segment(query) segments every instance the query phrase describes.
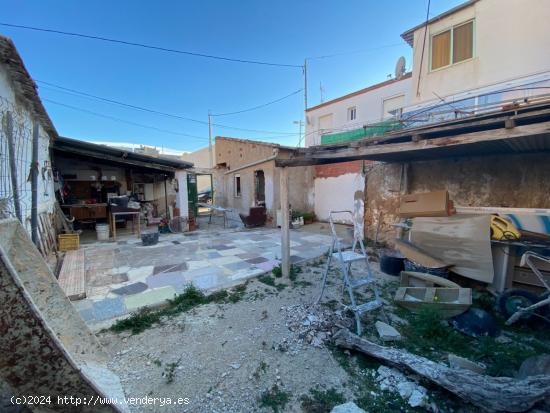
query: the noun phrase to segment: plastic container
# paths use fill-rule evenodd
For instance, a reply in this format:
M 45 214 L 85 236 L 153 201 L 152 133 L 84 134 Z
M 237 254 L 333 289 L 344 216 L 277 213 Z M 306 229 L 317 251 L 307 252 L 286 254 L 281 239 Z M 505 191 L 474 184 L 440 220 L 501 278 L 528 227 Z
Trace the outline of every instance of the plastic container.
M 152 232 L 150 233 L 145 233 L 141 235 L 142 243 L 143 246 L 151 246 L 157 244 L 159 239 L 159 232 Z
M 399 276 L 404 269 L 404 257 L 393 255 L 387 255 L 385 254 L 380 256 L 380 270 L 385 273 L 391 275 L 395 276 Z
M 108 241 L 109 239 L 109 225 L 107 224 L 96 224 L 96 228 L 97 240 L 100 241 Z
M 437 276 L 444 278 L 448 278 L 449 272 L 448 267 L 434 268 L 429 268 L 411 261 L 412 260 L 405 259 L 404 266 L 406 271 L 425 273 Z
M 59 251 L 64 251 L 75 250 L 79 249 L 79 233 L 73 233 L 69 234 L 58 234 L 58 245 Z

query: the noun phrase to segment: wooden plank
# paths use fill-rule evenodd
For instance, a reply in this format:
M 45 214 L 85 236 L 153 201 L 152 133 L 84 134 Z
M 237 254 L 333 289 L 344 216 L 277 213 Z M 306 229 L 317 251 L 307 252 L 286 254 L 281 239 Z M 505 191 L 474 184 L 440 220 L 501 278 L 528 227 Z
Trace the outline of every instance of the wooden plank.
M 400 287 L 439 287 L 458 288 L 461 286 L 453 282 L 442 277 L 430 274 L 417 272 L 407 271 L 401 271 L 400 278 Z
M 494 272 L 490 236 L 490 215 L 455 215 L 450 217 L 440 218 L 414 218 L 411 233 L 411 242 L 423 250 L 428 251 L 434 257 L 444 262 L 450 262 L 454 264 L 452 271 L 469 278 L 487 283 L 493 282 Z
M 64 258 L 62 267 L 59 275 L 58 282 L 67 297 L 72 301 L 82 299 L 86 297 L 85 270 L 85 255 L 84 250 L 73 250 L 71 251 L 67 251 Z
M 297 157 L 289 159 L 276 159 L 275 162 L 278 167 L 305 165 L 312 165 L 314 161 L 322 160 L 327 163 L 331 163 L 365 159 L 379 160 L 390 154 L 399 153 L 412 156 L 415 152 L 429 150 L 436 150 L 444 147 L 448 148 L 479 143 L 487 143 L 497 141 L 504 142 L 526 136 L 550 136 L 550 122 L 541 122 L 541 123 L 519 126 L 509 130 L 505 128 L 454 135 L 439 138 L 425 139 L 418 142 L 412 142 L 384 144 L 352 148 L 347 146 L 337 149 L 325 150 L 318 148 L 303 157 Z M 308 159 L 309 163 L 304 161 Z
M 281 232 L 281 252 L 282 262 L 281 267 L 283 276 L 288 277 L 290 273 L 290 232 L 289 225 L 290 219 L 289 212 L 288 189 L 288 169 L 283 167 L 280 171 L 280 198 L 282 215 Z
M 436 258 L 421 248 L 411 243 L 404 240 L 395 239 L 394 242 L 398 250 L 408 259 L 416 263 L 424 266 L 428 268 L 440 268 L 449 267 L 453 265 L 451 263 L 447 263 L 443 261 Z

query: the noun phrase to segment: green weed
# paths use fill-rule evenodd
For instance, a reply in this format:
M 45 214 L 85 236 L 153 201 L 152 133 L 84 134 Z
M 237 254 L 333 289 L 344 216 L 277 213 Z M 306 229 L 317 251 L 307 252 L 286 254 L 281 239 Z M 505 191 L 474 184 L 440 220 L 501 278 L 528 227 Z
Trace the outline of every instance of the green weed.
M 270 408 L 275 413 L 283 412 L 286 405 L 290 399 L 290 393 L 283 391 L 275 384 L 274 384 L 271 389 L 264 391 L 258 399 L 261 407 L 266 408 Z

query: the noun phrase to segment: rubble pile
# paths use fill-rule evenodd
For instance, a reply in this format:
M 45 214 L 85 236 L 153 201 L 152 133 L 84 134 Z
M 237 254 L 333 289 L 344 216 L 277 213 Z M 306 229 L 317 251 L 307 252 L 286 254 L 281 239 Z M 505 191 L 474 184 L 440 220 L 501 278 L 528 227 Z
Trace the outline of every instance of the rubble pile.
M 381 390 L 387 390 L 393 392 L 397 392 L 412 407 L 421 407 L 427 404 L 427 389 L 410 380 L 403 374 L 397 370 L 384 366 L 380 366 L 376 372 L 376 380 L 378 383 Z
M 275 345 L 278 350 L 292 354 L 297 354 L 304 346 L 309 345 L 318 348 L 322 348 L 326 341 L 330 340 L 333 334 L 340 328 L 349 328 L 351 324 L 351 320 L 346 317 L 341 311 L 334 311 L 319 305 L 312 305 L 299 304 L 295 305 L 280 307 L 286 327 L 292 333 Z

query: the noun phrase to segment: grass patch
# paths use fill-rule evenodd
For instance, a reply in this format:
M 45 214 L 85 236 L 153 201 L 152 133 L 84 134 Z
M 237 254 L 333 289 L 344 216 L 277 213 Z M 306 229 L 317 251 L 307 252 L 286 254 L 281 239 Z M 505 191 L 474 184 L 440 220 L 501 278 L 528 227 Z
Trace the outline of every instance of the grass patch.
M 302 410 L 307 413 L 329 413 L 336 406 L 346 402 L 344 395 L 333 388 L 324 391 L 316 388 L 309 390 L 309 395 L 304 395 L 300 398 Z
M 270 286 L 275 287 L 275 280 L 272 276 L 265 274 L 263 275 L 262 275 L 257 278 L 259 282 Z
M 131 316 L 125 319 L 118 321 L 110 327 L 110 330 L 118 333 L 124 331 L 131 331 L 132 334 L 138 334 L 142 332 L 156 324 L 161 323 L 163 319 L 173 317 L 183 312 L 186 312 L 198 306 L 211 303 L 236 303 L 242 299 L 246 291 L 246 283 L 234 288 L 232 291 L 222 290 L 206 295 L 196 287 L 192 285 L 187 286 L 183 293 L 176 296 L 172 299 L 167 300 L 167 306 L 157 310 L 152 310 L 146 307 L 139 310 Z
M 258 399 L 260 407 L 266 408 L 270 408 L 275 413 L 283 412 L 286 405 L 290 399 L 290 393 L 283 391 L 275 384 L 274 384 L 271 389 L 264 391 Z

